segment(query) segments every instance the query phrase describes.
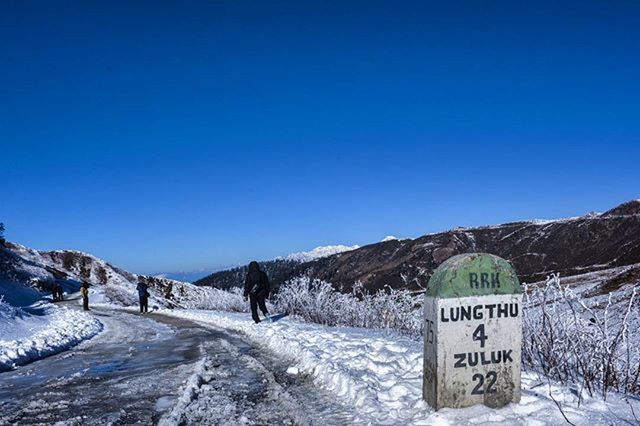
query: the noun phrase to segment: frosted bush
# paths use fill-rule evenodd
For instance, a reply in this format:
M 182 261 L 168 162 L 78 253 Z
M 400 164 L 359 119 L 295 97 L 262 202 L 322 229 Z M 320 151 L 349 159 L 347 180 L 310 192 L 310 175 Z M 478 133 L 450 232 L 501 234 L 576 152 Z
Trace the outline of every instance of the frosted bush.
M 285 312 L 296 315 L 307 321 L 332 326 L 347 326 L 380 329 L 394 329 L 413 336 L 419 336 L 421 332 L 422 320 L 421 303 L 422 297 L 414 295 L 406 290 L 396 290 L 388 288 L 373 294 L 368 292 L 360 282 L 356 283 L 350 293 L 342 293 L 333 288 L 331 284 L 324 281 L 305 277 L 297 277 L 282 285 L 279 290 L 274 301 L 276 309 L 280 312 Z
M 249 312 L 249 303 L 243 298 L 243 289 L 237 287 L 227 291 L 212 288 L 202 287 L 203 288 L 196 287 L 191 290 L 188 298 L 184 297 L 179 298 L 179 303 L 181 307 L 195 309 L 218 310 L 232 312 Z
M 631 327 L 637 318 L 640 307 L 637 295 L 637 286 L 632 288 L 627 296 L 618 301 L 614 300 L 612 294 L 602 295 L 600 300 L 596 298 L 585 299 L 568 288 L 561 286 L 559 276 L 551 275 L 543 286 L 530 286 L 525 284 L 524 307 L 523 363 L 526 367 L 538 371 L 548 378 L 568 384 L 578 384 L 591 395 L 598 391 L 606 398 L 607 392 L 612 390 L 640 394 L 640 349 L 630 337 L 636 330 Z

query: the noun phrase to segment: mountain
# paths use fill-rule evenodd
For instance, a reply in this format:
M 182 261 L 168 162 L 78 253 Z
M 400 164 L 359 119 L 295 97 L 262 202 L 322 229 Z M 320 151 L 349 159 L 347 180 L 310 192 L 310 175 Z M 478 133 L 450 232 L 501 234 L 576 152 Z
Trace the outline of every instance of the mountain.
M 303 274 L 330 282 L 340 288 L 349 288 L 359 281 L 373 292 L 385 287 L 417 289 L 425 287 L 432 272 L 441 262 L 454 255 L 467 252 L 488 252 L 509 260 L 514 266 L 522 281 L 530 282 L 537 281 L 554 272 L 568 276 L 615 267 L 640 263 L 640 200 L 632 200 L 601 214 L 591 213 L 580 217 L 555 220 L 533 220 L 470 228 L 458 228 L 413 239 L 396 240 L 391 239 L 311 261 L 275 260 L 261 263 L 276 286 L 289 279 Z M 228 288 L 241 285 L 245 273 L 244 266 L 215 273 L 195 282 L 196 285 L 207 285 L 219 288 Z
M 326 257 L 336 254 L 354 250 L 360 247 L 357 245 L 352 246 L 338 245 L 333 245 L 331 246 L 323 246 L 317 247 L 311 251 L 303 252 L 292 253 L 286 256 L 285 260 L 300 262 L 307 262 Z
M 164 278 L 182 282 L 191 283 L 197 280 L 216 272 L 233 268 L 236 265 L 231 265 L 227 266 L 213 268 L 207 268 L 195 270 L 187 271 L 173 271 L 156 273 L 150 275 L 157 278 Z
M 78 251 L 68 250 L 42 251 L 31 249 L 15 243 L 7 242 L 0 244 L 0 294 L 10 305 L 22 307 L 29 305 L 50 291 L 52 284 L 60 284 L 67 293 L 78 291 L 82 281 L 88 281 L 91 286 L 91 303 L 112 303 L 125 306 L 137 304 L 138 294 L 136 288 L 138 281 L 144 281 L 149 287 L 150 305 L 169 306 L 196 307 L 206 302 L 214 296 L 211 292 L 191 284 L 169 279 L 135 274 L 128 272 L 92 255 Z M 169 287 L 171 290 L 171 298 L 166 298 Z
M 262 268 L 268 275 L 271 281 L 276 287 L 280 284 L 292 277 L 300 274 L 300 265 L 309 262 L 326 257 L 354 250 L 360 247 L 357 245 L 352 246 L 340 245 L 331 245 L 329 246 L 321 246 L 306 252 L 297 252 L 268 261 L 260 262 Z M 194 285 L 201 286 L 210 286 L 216 288 L 225 290 L 243 285 L 247 269 L 247 265 L 243 265 L 215 272 L 200 279 L 193 282 Z

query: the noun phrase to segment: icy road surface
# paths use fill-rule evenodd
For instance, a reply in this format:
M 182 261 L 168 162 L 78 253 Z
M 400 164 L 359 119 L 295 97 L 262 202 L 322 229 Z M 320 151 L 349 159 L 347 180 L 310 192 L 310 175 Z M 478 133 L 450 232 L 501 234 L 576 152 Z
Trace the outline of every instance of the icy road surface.
M 187 320 L 151 314 L 143 316 L 130 312 L 101 308 L 91 311 L 106 327 L 103 333 L 71 350 L 0 375 L 0 424 L 51 424 L 57 422 L 72 425 L 101 424 L 284 424 L 344 424 L 349 415 L 328 393 L 314 387 L 310 381 L 301 376 L 286 375 L 287 366 L 270 353 L 258 350 L 238 335 L 200 326 Z

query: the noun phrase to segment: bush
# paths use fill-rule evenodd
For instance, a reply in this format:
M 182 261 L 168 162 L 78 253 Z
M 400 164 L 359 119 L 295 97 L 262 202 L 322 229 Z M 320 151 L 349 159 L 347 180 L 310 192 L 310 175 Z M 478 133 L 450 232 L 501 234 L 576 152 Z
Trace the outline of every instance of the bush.
M 333 288 L 331 284 L 323 281 L 306 277 L 297 277 L 287 282 L 280 287 L 275 299 L 275 306 L 278 311 L 296 315 L 307 321 L 332 326 L 347 326 L 380 329 L 394 329 L 413 336 L 421 335 L 422 319 L 422 296 L 417 296 L 406 290 L 398 290 L 387 288 L 374 294 L 368 292 L 360 282 L 356 283 L 350 293 L 342 293 Z
M 193 309 L 218 310 L 232 312 L 249 312 L 249 303 L 243 298 L 243 289 L 239 288 L 234 288 L 228 291 L 204 287 L 194 287 L 190 293 L 190 297 L 177 297 L 177 301 L 181 307 Z M 183 288 L 179 287 L 178 291 Z
M 562 286 L 558 274 L 549 277 L 544 285 L 538 287 L 525 284 L 524 307 L 523 363 L 525 367 L 539 372 L 548 378 L 567 384 L 578 384 L 591 395 L 599 391 L 605 399 L 608 391 L 613 390 L 636 394 L 640 393 L 640 348 L 631 341 L 632 325 L 640 307 L 636 293 L 637 287 L 633 287 L 628 294 L 616 301 L 611 293 L 600 298 L 585 299 L 570 289 Z

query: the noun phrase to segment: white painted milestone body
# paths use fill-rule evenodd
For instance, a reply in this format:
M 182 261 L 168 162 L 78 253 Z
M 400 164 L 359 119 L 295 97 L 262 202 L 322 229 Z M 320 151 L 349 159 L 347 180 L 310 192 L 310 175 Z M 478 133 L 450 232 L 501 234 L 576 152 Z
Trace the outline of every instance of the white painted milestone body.
M 520 366 L 522 331 L 521 290 L 515 272 L 505 260 L 489 254 L 466 254 L 453 257 L 438 267 L 431 278 L 425 298 L 424 313 L 424 370 L 423 397 L 435 409 L 446 407 L 458 408 L 481 404 L 496 408 L 520 400 Z

